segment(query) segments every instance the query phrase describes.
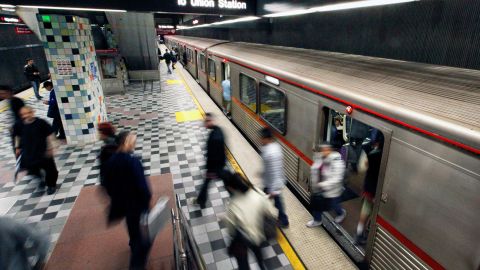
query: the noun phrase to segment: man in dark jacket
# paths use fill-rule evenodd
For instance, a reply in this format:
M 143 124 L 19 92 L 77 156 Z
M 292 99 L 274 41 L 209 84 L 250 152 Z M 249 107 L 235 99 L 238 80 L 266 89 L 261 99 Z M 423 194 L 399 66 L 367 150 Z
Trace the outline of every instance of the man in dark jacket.
M 212 179 L 220 178 L 224 178 L 224 169 L 226 162 L 225 145 L 224 136 L 222 131 L 220 127 L 216 126 L 213 120 L 213 116 L 209 113 L 206 113 L 205 122 L 205 127 L 212 130 L 209 135 L 207 142 L 206 165 L 207 172 L 205 181 L 197 198 L 197 202 L 201 208 L 205 208 L 208 192 L 208 188 L 209 184 Z
M 16 142 L 15 146 L 17 159 L 21 154 L 21 167 L 27 169 L 32 174 L 40 176 L 40 170 L 45 170 L 45 182 L 41 181 L 41 185 L 46 184 L 47 188 L 47 194 L 53 194 L 56 189 L 56 184 L 58 177 L 58 170 L 57 170 L 54 158 L 53 140 L 52 128 L 47 122 L 39 118 L 35 117 L 34 110 L 27 106 L 21 108 L 20 112 L 23 122 L 21 126 L 15 126 Z
M 130 269 L 145 269 L 147 259 L 151 244 L 147 237 L 143 234 L 140 225 L 141 216 L 148 210 L 151 197 L 151 193 L 144 172 L 143 166 L 139 158 L 132 154 L 135 148 L 136 140 L 136 135 L 127 131 L 118 134 L 117 139 L 118 150 L 107 162 L 106 166 L 105 179 L 104 185 L 111 199 L 111 203 L 109 219 L 110 222 L 121 219 L 125 216 L 130 240 L 131 255 L 130 262 Z
M 44 104 L 49 105 L 47 113 L 47 117 L 52 118 L 53 118 L 52 127 L 53 132 L 56 136 L 58 133 L 58 139 L 64 140 L 66 137 L 65 138 L 65 133 L 61 119 L 60 112 L 59 110 L 57 101 L 55 91 L 53 88 L 53 83 L 49 81 L 46 81 L 43 85 L 43 86 L 46 90 L 50 92 L 49 99 L 48 101 L 44 101 Z
M 19 98 L 14 96 L 13 93 L 12 89 L 8 86 L 0 85 L 0 99 L 3 100 L 7 100 L 9 103 L 10 109 L 12 113 L 13 119 L 9 128 L 12 140 L 12 145 L 14 149 L 15 141 L 14 126 L 17 125 L 21 125 L 22 123 L 21 117 L 20 114 L 20 109 L 25 105 L 22 99 Z
M 41 79 L 40 77 L 40 73 L 38 69 L 34 64 L 34 60 L 30 58 L 26 59 L 27 63 L 24 67 L 24 73 L 27 79 L 30 81 L 34 91 L 35 95 L 38 100 L 42 99 L 42 98 L 39 93 L 39 88 Z
M 170 65 L 172 61 L 172 56 L 168 49 L 166 49 L 166 51 L 163 56 L 163 60 L 164 59 L 167 66 L 168 72 L 170 75 L 172 72 L 170 68 Z

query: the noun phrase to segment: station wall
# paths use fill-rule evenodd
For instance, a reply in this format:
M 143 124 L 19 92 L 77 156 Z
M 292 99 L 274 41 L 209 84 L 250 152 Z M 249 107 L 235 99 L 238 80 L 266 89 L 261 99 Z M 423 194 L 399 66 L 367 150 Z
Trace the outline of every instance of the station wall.
M 268 44 L 339 52 L 403 60 L 474 69 L 480 69 L 480 1 L 458 0 L 441 1 L 433 0 L 428 0 L 396 5 L 320 13 L 296 16 L 265 19 L 239 24 L 192 29 L 179 32 L 184 35 Z M 270 0 L 264 0 L 258 3 L 259 8 L 263 6 L 262 2 Z M 260 10 L 257 14 L 265 14 L 265 10 Z

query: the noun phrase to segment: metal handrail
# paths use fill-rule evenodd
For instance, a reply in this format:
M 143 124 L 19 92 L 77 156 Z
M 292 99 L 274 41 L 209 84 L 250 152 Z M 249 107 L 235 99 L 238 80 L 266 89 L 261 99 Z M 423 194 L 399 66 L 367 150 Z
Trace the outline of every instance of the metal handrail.
M 205 270 L 206 266 L 197 244 L 193 236 L 193 234 L 183 213 L 178 195 L 175 195 L 176 199 L 176 212 L 172 208 L 172 216 L 174 239 L 174 252 L 176 267 L 177 270 L 194 270 L 196 269 L 201 270 Z

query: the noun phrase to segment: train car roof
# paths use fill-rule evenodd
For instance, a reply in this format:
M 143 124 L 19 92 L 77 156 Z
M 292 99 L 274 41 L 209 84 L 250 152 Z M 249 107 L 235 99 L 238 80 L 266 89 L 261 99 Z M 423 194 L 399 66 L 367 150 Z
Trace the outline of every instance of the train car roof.
M 405 123 L 407 127 L 416 127 L 428 131 L 434 136 L 438 134 L 447 138 L 474 148 L 474 152 L 479 153 L 480 141 L 480 71 L 419 63 L 323 51 L 238 42 L 232 42 L 218 45 L 209 49 L 210 52 L 231 61 L 277 77 L 284 82 L 296 84 L 304 89 L 335 97 L 367 112 L 397 123 Z M 193 37 L 188 42 L 196 42 Z
M 178 41 L 189 44 L 199 49 L 204 50 L 209 47 L 218 44 L 228 42 L 224 40 L 209 39 L 205 38 L 190 37 L 184 36 L 166 36 L 167 39 L 170 39 Z

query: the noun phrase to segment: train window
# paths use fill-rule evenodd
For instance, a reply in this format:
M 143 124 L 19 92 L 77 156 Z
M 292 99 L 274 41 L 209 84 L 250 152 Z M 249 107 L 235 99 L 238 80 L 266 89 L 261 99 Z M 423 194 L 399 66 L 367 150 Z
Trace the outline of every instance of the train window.
M 214 60 L 210 58 L 208 60 L 208 66 L 209 76 L 212 80 L 216 81 L 216 65 Z
M 256 82 L 254 79 L 243 74 L 240 74 L 240 98 L 243 104 L 245 104 L 248 108 L 254 112 L 256 112 L 257 99 L 256 86 Z
M 273 127 L 282 133 L 285 133 L 286 129 L 286 121 L 285 117 L 286 105 L 286 97 L 284 93 L 274 88 L 260 82 L 259 92 L 260 96 L 260 113 L 261 117 Z
M 189 59 L 188 60 L 193 63 L 194 61 L 194 53 L 192 49 L 188 49 L 189 53 L 188 54 Z
M 200 69 L 205 72 L 205 56 L 202 52 L 202 54 L 200 54 Z

